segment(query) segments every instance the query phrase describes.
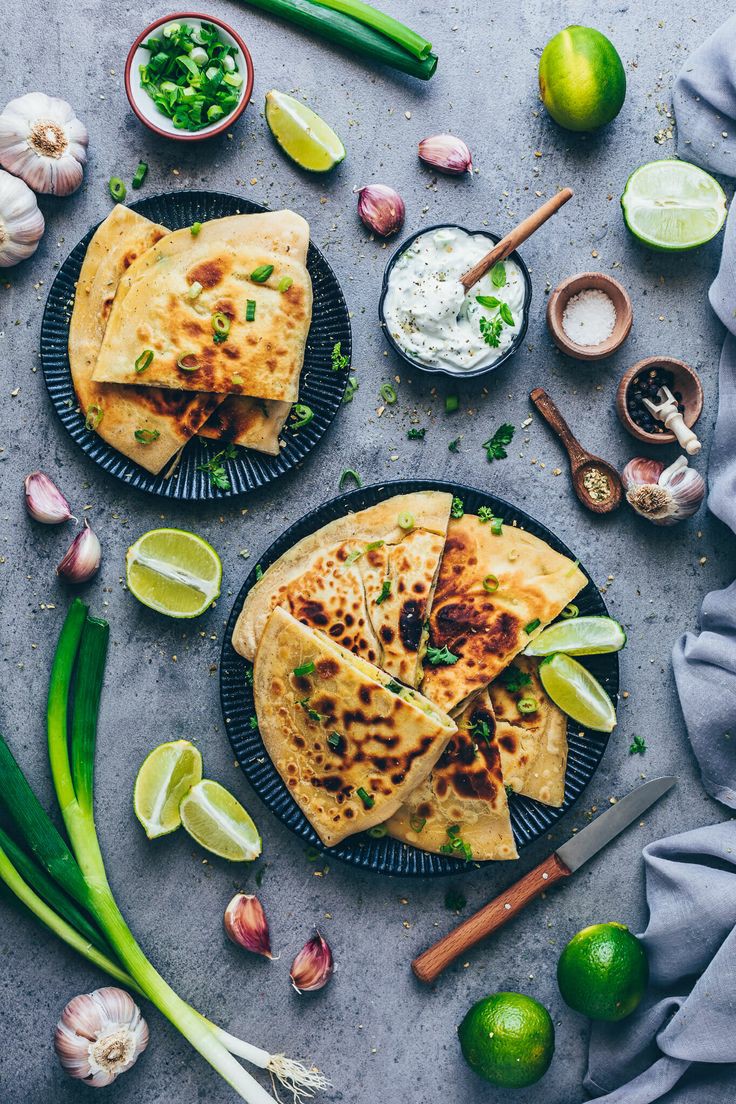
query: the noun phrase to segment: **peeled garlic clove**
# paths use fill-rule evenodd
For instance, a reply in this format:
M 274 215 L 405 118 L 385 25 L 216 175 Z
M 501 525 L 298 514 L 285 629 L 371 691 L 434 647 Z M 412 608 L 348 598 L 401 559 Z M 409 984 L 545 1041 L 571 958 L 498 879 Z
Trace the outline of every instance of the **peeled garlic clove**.
M 148 1044 L 149 1030 L 139 1008 L 126 992 L 116 987 L 104 987 L 93 992 L 75 997 L 65 1007 L 55 1030 L 54 1048 L 65 1073 L 95 1088 L 109 1085 L 122 1073 L 131 1068 Z
M 47 474 L 37 470 L 26 477 L 24 483 L 26 509 L 30 516 L 43 524 L 56 525 L 69 520 L 72 516 L 68 502 L 62 493 Z
M 439 134 L 425 139 L 419 142 L 418 151 L 419 158 L 439 171 L 446 173 L 459 175 L 468 172 L 472 172 L 472 159 L 470 150 L 464 141 L 450 134 Z
M 224 925 L 227 936 L 235 943 L 247 950 L 273 960 L 274 956 L 271 951 L 269 928 L 263 907 L 255 895 L 239 893 L 232 898 L 226 909 L 224 916 Z
M 293 986 L 298 992 L 306 992 L 317 991 L 326 985 L 333 973 L 333 957 L 330 947 L 318 931 L 313 936 L 297 954 L 294 960 L 290 971 L 290 975 Z
M 396 191 L 388 186 L 380 184 L 373 184 L 358 189 L 358 212 L 361 219 L 366 226 L 375 233 L 382 237 L 387 237 L 398 231 L 404 222 L 405 214 L 405 205 L 402 199 Z
M 700 473 L 688 467 L 688 460 L 682 455 L 667 469 L 659 462 L 638 457 L 627 464 L 622 475 L 627 500 L 637 513 L 658 525 L 671 525 L 690 516 L 696 512 L 705 497 L 706 485 Z
M 38 92 L 31 92 L 10 101 L 0 115 L 0 164 L 11 173 L 25 181 L 35 192 L 65 196 L 77 190 L 82 182 L 84 165 L 87 159 L 88 131 L 76 116 L 70 104 L 64 100 Z
M 99 568 L 101 557 L 101 547 L 98 539 L 85 517 L 83 530 L 76 536 L 67 552 L 57 567 L 57 574 L 67 582 L 74 584 L 86 582 L 95 575 Z

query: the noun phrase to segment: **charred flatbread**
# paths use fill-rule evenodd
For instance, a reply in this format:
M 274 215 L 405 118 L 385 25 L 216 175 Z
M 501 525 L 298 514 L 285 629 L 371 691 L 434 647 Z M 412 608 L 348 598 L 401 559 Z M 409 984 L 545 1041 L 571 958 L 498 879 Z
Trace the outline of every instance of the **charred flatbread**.
M 270 615 L 259 643 L 254 666 L 254 697 L 259 729 L 266 749 L 291 794 L 327 847 L 387 819 L 428 775 L 456 728 L 455 723 L 417 692 L 401 686 L 382 671 L 295 619 L 285 609 L 276 608 Z
M 279 435 L 291 409 L 291 404 L 279 401 L 250 398 L 242 396 L 228 396 L 215 410 L 203 427 L 198 432 L 199 436 L 210 439 L 222 440 L 254 449 L 270 455 L 279 455 Z
M 284 606 L 299 620 L 327 634 L 332 639 L 413 687 L 421 674 L 421 657 L 424 644 L 424 626 L 428 616 L 448 524 L 451 496 L 443 491 L 422 491 L 393 497 L 366 509 L 337 519 L 300 541 L 269 568 L 248 595 L 233 634 L 233 647 L 243 656 L 252 660 L 269 614 L 276 606 Z M 411 519 L 410 529 L 399 525 Z
M 94 381 L 164 387 L 179 390 L 242 395 L 291 403 L 296 402 L 312 308 L 312 284 L 306 266 L 309 232 L 306 221 L 290 210 L 236 216 L 204 222 L 196 236 L 188 227 L 168 233 L 157 242 L 154 250 L 131 265 L 112 310 L 94 372 Z M 149 366 L 136 378 L 135 363 L 146 349 L 153 353 Z M 227 332 L 218 336 L 214 319 L 226 319 Z
M 70 325 L 68 349 L 71 373 L 80 408 L 100 437 L 117 450 L 151 472 L 157 473 L 205 422 L 221 401 L 219 395 L 172 392 L 156 388 L 96 383 L 92 377 L 110 313 L 121 281 L 134 263 L 168 233 L 167 229 L 118 204 L 98 228 L 90 241 L 78 280 Z
M 518 857 L 512 830 L 499 750 L 494 738 L 494 716 L 488 697 L 486 691 L 470 704 L 458 719 L 458 731 L 452 736 L 428 778 L 413 791 L 399 809 L 385 824 L 389 835 L 427 851 L 450 854 L 456 857 L 477 860 L 504 860 Z
M 422 691 L 447 712 L 463 708 L 466 701 L 495 679 L 532 638 L 554 619 L 586 584 L 586 577 L 577 565 L 537 537 L 517 527 L 504 524 L 499 532 L 475 515 L 468 514 L 450 521 L 430 617 L 430 645 L 439 650 L 446 649 L 458 659 L 450 664 L 425 664 Z
M 567 718 L 545 692 L 538 674 L 539 660 L 520 655 L 488 689 L 496 721 L 495 739 L 499 749 L 504 780 L 515 792 L 554 807 L 563 805 L 568 750 L 567 737 Z M 528 712 L 523 711 L 525 703 L 537 707 Z

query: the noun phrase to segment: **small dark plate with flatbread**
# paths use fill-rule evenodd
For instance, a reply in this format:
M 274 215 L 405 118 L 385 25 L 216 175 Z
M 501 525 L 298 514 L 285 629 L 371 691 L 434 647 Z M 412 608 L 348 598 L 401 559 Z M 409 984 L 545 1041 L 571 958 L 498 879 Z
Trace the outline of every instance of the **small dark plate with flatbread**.
M 365 487 L 333 499 L 304 516 L 277 539 L 252 568 L 235 601 L 225 632 L 220 669 L 221 701 L 227 734 L 244 773 L 260 798 L 305 844 L 352 865 L 392 875 L 434 876 L 456 874 L 464 869 L 464 863 L 451 856 L 426 852 L 391 837 L 373 838 L 365 832 L 348 837 L 332 848 L 324 848 L 307 818 L 293 799 L 267 753 L 257 727 L 251 724 L 255 711 L 250 674 L 252 667 L 232 646 L 233 631 L 246 598 L 263 571 L 301 540 L 329 523 L 397 495 L 434 490 L 462 497 L 466 513 L 477 513 L 480 507 L 488 507 L 508 525 L 515 525 L 540 538 L 560 554 L 575 559 L 574 554 L 551 531 L 523 511 L 501 499 L 465 485 L 432 480 L 396 480 Z M 557 808 L 515 793 L 508 796 L 513 834 L 518 851 L 549 831 L 581 794 L 595 772 L 608 744 L 608 734 L 586 730 L 570 719 L 567 726 L 568 752 L 563 804 Z M 584 663 L 601 683 L 615 704 L 618 696 L 619 666 L 617 653 L 586 657 Z M 575 599 L 581 615 L 608 616 L 606 604 L 588 572 L 581 566 L 588 582 Z
M 276 457 L 240 447 L 236 457 L 226 462 L 230 490 L 217 489 L 202 466 L 227 443 L 193 437 L 187 444 L 172 475 L 150 473 L 85 427 L 72 380 L 68 352 L 69 329 L 76 287 L 88 245 L 97 227 L 93 227 L 71 252 L 59 270 L 49 293 L 41 327 L 41 352 L 43 372 L 51 401 L 65 429 L 86 455 L 102 469 L 139 490 L 177 500 L 192 501 L 218 500 L 255 490 L 284 475 L 302 463 L 327 432 L 341 405 L 349 370 L 332 370 L 332 349 L 338 341 L 349 364 L 351 353 L 351 330 L 347 305 L 335 274 L 322 253 L 310 242 L 306 264 L 313 286 L 312 318 L 299 386 L 299 402 L 311 407 L 315 415 L 308 425 L 295 429 L 287 423 L 281 435 L 285 445 Z M 237 214 L 261 213 L 266 209 L 239 196 L 206 191 L 188 191 L 148 197 L 129 206 L 152 221 L 173 230 Z

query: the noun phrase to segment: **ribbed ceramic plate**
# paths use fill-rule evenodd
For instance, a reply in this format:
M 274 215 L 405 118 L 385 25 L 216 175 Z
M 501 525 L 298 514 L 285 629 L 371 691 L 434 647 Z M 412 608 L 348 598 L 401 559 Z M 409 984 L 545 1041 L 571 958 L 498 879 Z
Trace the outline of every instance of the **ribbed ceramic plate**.
M 251 570 L 235 602 L 226 629 L 221 658 L 221 700 L 227 733 L 237 758 L 251 784 L 266 805 L 306 843 L 331 856 L 360 867 L 394 875 L 436 876 L 457 873 L 465 863 L 448 856 L 431 854 L 387 837 L 375 839 L 365 833 L 349 837 L 333 849 L 325 848 L 281 780 L 266 751 L 257 729 L 250 727 L 255 714 L 252 689 L 246 682 L 246 670 L 251 666 L 231 648 L 232 633 L 246 596 L 256 581 L 257 566 L 264 570 L 299 540 L 344 514 L 366 508 L 396 494 L 432 489 L 448 491 L 463 498 L 466 512 L 477 513 L 479 506 L 488 506 L 508 523 L 514 523 L 548 542 L 555 550 L 574 559 L 574 554 L 546 527 L 506 501 L 464 485 L 431 480 L 408 480 L 387 482 L 363 488 L 331 500 L 306 515 L 279 537 Z M 564 803 L 559 810 L 517 795 L 510 795 L 511 820 L 517 845 L 520 849 L 548 831 L 570 808 L 593 776 L 608 743 L 608 734 L 581 729 L 581 725 L 568 721 L 569 748 Z M 617 703 L 619 669 L 617 654 L 586 657 L 583 661 Z M 604 601 L 582 564 L 589 583 L 575 600 L 581 615 L 608 615 Z
M 312 408 L 315 418 L 299 431 L 285 426 L 282 437 L 286 444 L 276 457 L 240 448 L 237 457 L 226 464 L 232 489 L 226 492 L 212 487 L 208 475 L 198 468 L 222 446 L 195 437 L 185 446 L 179 466 L 171 477 L 151 474 L 112 448 L 92 431 L 87 430 L 75 396 L 68 358 L 68 333 L 76 285 L 89 241 L 97 227 L 93 227 L 72 251 L 57 274 L 47 300 L 41 331 L 41 351 L 43 371 L 50 397 L 62 424 L 86 455 L 107 472 L 143 491 L 174 499 L 200 501 L 235 496 L 267 484 L 300 464 L 325 434 L 342 402 L 348 371 L 332 371 L 331 356 L 335 342 L 341 342 L 342 353 L 351 358 L 351 330 L 347 306 L 335 274 L 321 252 L 310 242 L 307 265 L 313 283 L 313 313 L 300 384 L 299 401 Z M 235 214 L 260 212 L 266 209 L 241 197 L 220 193 L 191 191 L 153 196 L 129 205 L 133 210 L 172 229 Z

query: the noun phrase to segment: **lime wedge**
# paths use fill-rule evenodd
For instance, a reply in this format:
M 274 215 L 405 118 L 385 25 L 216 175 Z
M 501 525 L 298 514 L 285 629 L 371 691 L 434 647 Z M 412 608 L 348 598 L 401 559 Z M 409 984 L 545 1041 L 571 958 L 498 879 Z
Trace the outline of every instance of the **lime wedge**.
M 178 806 L 189 790 L 202 779 L 202 758 L 199 750 L 188 741 L 180 740 L 159 745 L 146 758 L 140 768 L 135 782 L 133 802 L 135 815 L 143 826 L 150 840 L 173 832 L 182 824 Z
M 543 660 L 539 667 L 539 674 L 544 688 L 555 704 L 575 721 L 592 730 L 610 732 L 617 722 L 614 706 L 606 692 L 597 680 L 576 660 L 567 655 L 557 653 Z
M 265 115 L 267 124 L 275 140 L 286 155 L 306 170 L 317 173 L 327 173 L 345 158 L 346 152 L 342 141 L 323 119 L 303 103 L 288 95 L 273 89 L 266 94 Z
M 190 836 L 204 848 L 222 858 L 232 861 L 252 861 L 260 855 L 262 847 L 260 835 L 252 819 L 236 798 L 217 782 L 205 779 L 201 781 L 186 794 L 180 805 L 181 823 Z
M 621 201 L 625 223 L 633 235 L 646 245 L 659 250 L 678 251 L 690 249 L 709 241 L 721 229 L 726 217 L 726 195 L 715 179 L 698 167 L 684 161 L 660 160 L 643 165 L 629 177 Z
M 175 618 L 193 618 L 204 612 L 219 595 L 222 573 L 222 565 L 217 553 L 208 542 L 190 531 L 170 528 L 162 528 L 146 532 L 128 550 L 126 556 L 126 579 L 129 589 L 140 602 L 157 611 Z
M 559 652 L 571 655 L 586 655 L 615 652 L 623 648 L 626 642 L 626 635 L 621 625 L 613 619 L 603 616 L 583 616 L 559 622 L 542 631 L 525 649 L 525 654 L 531 656 L 544 656 Z

